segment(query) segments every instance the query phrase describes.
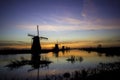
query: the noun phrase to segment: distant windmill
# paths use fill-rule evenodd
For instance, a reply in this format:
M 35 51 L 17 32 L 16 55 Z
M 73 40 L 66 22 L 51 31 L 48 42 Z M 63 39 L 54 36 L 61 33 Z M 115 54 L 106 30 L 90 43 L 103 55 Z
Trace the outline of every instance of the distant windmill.
M 59 45 L 57 40 L 57 43 L 55 45 L 54 50 L 59 51 L 59 46 L 57 45 Z
M 41 39 L 45 39 L 48 40 L 48 38 L 44 37 L 39 37 L 39 26 L 37 24 L 37 36 L 29 34 L 27 35 L 31 37 L 32 37 L 33 41 L 32 45 L 31 50 L 33 53 L 39 53 L 41 50 L 41 46 L 40 41 Z

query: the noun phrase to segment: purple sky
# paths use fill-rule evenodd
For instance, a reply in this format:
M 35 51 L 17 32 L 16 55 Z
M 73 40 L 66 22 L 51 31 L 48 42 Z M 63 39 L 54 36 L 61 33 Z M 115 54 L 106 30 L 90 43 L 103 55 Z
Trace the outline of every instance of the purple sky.
M 31 39 L 27 36 L 28 33 L 35 34 L 36 34 L 36 25 L 39 25 L 40 33 L 41 36 L 47 36 L 49 39 L 48 43 L 49 42 L 53 42 L 57 41 L 57 40 L 61 42 L 64 41 L 103 41 L 110 41 L 111 40 L 115 42 L 120 40 L 120 1 L 118 0 L 0 0 L 0 42 L 7 41 L 17 41 L 30 42 Z

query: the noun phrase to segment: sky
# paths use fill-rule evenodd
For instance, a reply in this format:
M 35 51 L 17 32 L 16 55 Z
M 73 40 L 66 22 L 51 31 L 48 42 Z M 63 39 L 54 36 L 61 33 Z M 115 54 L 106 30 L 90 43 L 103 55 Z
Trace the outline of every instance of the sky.
M 37 35 L 36 26 L 39 25 L 39 35 L 42 36 L 48 37 L 48 40 L 41 40 L 41 44 L 42 42 L 44 47 L 46 45 L 48 46 L 53 44 L 51 43 L 55 43 L 58 42 L 63 45 L 67 45 L 71 47 L 74 46 L 76 47 L 97 45 L 100 44 L 107 46 L 116 46 L 120 45 L 120 0 L 0 0 L 0 48 L 4 47 L 15 46 L 25 46 L 30 44 L 31 42 L 31 37 L 27 36 L 29 32 L 29 34 Z

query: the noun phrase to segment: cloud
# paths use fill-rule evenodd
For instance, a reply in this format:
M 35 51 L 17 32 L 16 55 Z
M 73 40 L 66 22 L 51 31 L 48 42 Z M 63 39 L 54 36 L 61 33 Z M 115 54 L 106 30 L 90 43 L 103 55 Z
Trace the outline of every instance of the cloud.
M 24 45 L 29 44 L 29 43 L 22 41 L 0 41 L 0 46 L 6 46 L 19 45 Z
M 67 17 L 60 17 L 53 20 L 57 21 L 55 22 L 62 23 L 72 25 L 77 25 L 86 23 L 84 21 L 79 19 Z
M 47 24 L 43 24 L 41 25 L 40 23 L 39 28 L 39 30 L 42 31 L 64 31 L 77 30 L 105 30 L 110 29 L 108 30 L 113 29 L 120 29 L 120 27 L 108 26 L 106 26 L 102 25 L 104 26 L 100 25 L 96 25 L 92 24 L 91 25 L 87 24 L 83 25 L 53 25 L 49 24 L 51 25 Z M 29 30 L 34 31 L 36 30 L 36 25 L 29 25 L 31 26 L 27 25 L 26 26 L 24 25 L 19 28 L 21 28 L 25 30 Z
M 115 9 L 116 11 L 115 5 L 114 7 L 115 3 L 112 6 L 109 4 L 105 2 L 104 4 L 108 4 L 106 8 L 105 6 L 104 9 L 102 6 L 95 4 L 97 3 L 93 0 L 83 0 L 83 7 L 81 12 L 81 16 L 85 19 L 84 20 L 89 22 L 91 26 L 98 27 L 98 29 L 120 29 L 120 21 L 119 17 L 116 17 L 116 13 L 113 14 L 115 15 L 112 15 L 114 11 Z M 109 10 L 107 11 L 103 11 L 107 9 L 110 9 L 110 11 L 112 11 L 110 14 Z M 102 12 L 101 10 L 102 7 Z M 111 4 L 113 4 L 112 2 Z M 112 8 L 110 8 L 111 6 Z
M 27 24 L 17 25 L 18 28 L 25 30 L 30 30 L 34 31 L 36 30 L 36 26 L 39 25 L 39 30 L 42 31 L 62 31 L 77 30 L 100 30 L 104 29 L 102 30 L 107 29 L 120 29 L 119 24 L 120 26 L 120 22 L 119 22 L 120 20 L 116 19 L 110 20 L 98 18 L 91 20 L 83 20 L 75 18 L 67 17 L 54 17 L 48 20 L 51 20 L 46 22 L 47 23 L 42 23 L 42 24 L 40 23 L 36 25 L 37 24 Z
M 79 29 L 83 30 L 82 29 L 86 30 L 85 29 L 87 30 L 92 29 L 94 30 L 95 29 L 96 31 L 97 27 L 99 29 L 120 29 L 119 24 L 120 26 L 120 19 L 104 19 L 97 17 L 93 19 L 83 19 L 79 18 L 78 20 L 78 18 L 64 17 L 57 17 L 52 20 L 55 21 L 60 25 L 63 24 L 66 26 L 72 26 L 77 29 L 79 30 Z M 82 14 L 85 16 L 86 16 L 86 14 Z
M 96 8 L 93 0 L 83 0 L 83 8 L 81 14 L 85 19 L 88 18 L 86 19 L 91 18 L 93 18 L 93 16 L 90 15 L 94 15 L 95 18 L 95 14 L 97 14 L 97 9 Z

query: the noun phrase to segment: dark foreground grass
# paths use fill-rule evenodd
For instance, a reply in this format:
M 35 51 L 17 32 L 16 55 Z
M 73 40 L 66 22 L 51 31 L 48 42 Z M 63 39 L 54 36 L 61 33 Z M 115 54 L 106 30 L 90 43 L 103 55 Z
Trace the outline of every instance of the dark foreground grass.
M 85 70 L 85 69 L 77 71 L 71 72 L 72 73 L 67 72 L 60 76 L 59 74 L 59 76 L 49 77 L 48 76 L 43 80 L 120 80 L 120 62 L 115 62 L 117 63 L 107 63 L 109 64 L 100 63 L 97 67 L 93 69 L 89 69 Z

